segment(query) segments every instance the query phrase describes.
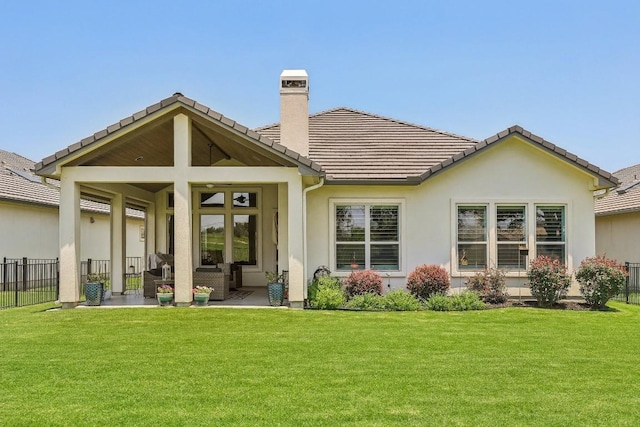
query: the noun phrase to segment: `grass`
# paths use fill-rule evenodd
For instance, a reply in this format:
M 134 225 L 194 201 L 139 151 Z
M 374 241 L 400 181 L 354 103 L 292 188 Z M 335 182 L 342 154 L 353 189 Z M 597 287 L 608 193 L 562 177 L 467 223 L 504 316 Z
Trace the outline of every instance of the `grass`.
M 615 311 L 564 311 L 518 308 L 468 312 L 373 312 L 212 309 L 82 309 L 44 312 L 42 306 L 0 311 L 0 417 L 3 425 L 137 425 L 141 426 L 176 425 L 290 425 L 294 426 L 485 425 L 637 425 L 640 415 L 640 371 L 637 366 L 640 343 L 640 307 L 610 302 Z

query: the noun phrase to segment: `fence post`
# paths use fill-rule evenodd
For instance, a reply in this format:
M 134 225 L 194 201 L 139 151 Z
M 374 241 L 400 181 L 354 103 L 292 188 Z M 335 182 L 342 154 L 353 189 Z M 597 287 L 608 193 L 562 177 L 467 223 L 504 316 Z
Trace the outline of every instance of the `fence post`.
M 56 260 L 55 267 L 54 265 L 56 276 L 55 282 L 56 288 L 56 300 L 59 300 L 60 286 L 60 280 L 59 263 L 59 259 L 57 256 Z
M 3 291 L 7 291 L 8 272 L 7 271 L 7 258 L 5 257 L 3 257 L 3 274 L 2 272 L 3 280 Z
M 23 257 L 22 262 L 22 290 L 25 291 L 27 290 L 28 268 L 28 259 L 27 257 Z
M 629 304 L 629 294 L 630 274 L 630 264 L 629 262 L 625 262 L 625 269 L 627 273 L 625 284 L 625 299 L 627 304 Z
M 14 279 L 15 277 L 14 285 L 15 307 L 18 307 L 19 300 L 18 291 L 18 282 L 18 262 L 17 259 L 14 263 Z

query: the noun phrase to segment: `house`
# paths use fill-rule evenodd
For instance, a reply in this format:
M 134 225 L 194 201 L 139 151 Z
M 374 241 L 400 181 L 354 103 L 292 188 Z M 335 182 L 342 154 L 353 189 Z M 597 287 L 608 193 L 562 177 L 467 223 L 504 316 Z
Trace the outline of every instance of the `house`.
M 0 149 L 0 233 L 3 237 L 0 241 L 0 260 L 25 258 L 45 260 L 58 258 L 60 249 L 58 216 L 59 200 L 59 182 L 51 179 L 43 179 L 33 173 L 35 162 L 11 152 Z M 81 200 L 80 226 L 82 230 L 81 259 L 109 260 L 110 256 L 110 228 L 109 205 L 91 200 Z M 130 209 L 127 213 L 128 238 L 126 248 L 127 257 L 144 257 L 144 244 L 139 231 L 144 229 L 144 214 L 139 210 Z
M 528 259 L 542 254 L 556 257 L 571 268 L 595 252 L 593 191 L 617 185 L 614 176 L 516 125 L 482 141 L 347 108 L 338 108 L 308 116 L 309 78 L 304 70 L 285 70 L 279 78 L 281 123 L 252 130 L 179 93 L 124 119 L 42 160 L 35 168 L 40 176 L 61 180 L 60 228 L 61 298 L 64 307 L 74 307 L 78 301 L 80 233 L 80 198 L 99 195 L 110 200 L 112 215 L 112 270 L 121 272 L 125 235 L 122 220 L 127 202 L 146 210 L 146 253 L 168 252 L 174 255 L 176 304 L 189 305 L 195 269 L 220 262 L 241 264 L 244 285 L 265 285 L 264 271 L 277 269 L 289 272 L 289 299 L 291 307 L 303 307 L 307 283 L 317 266 L 326 265 L 338 276 L 346 276 L 354 269 L 372 268 L 381 272 L 388 287 L 404 287 L 408 273 L 422 263 L 440 264 L 450 272 L 454 287 L 463 286 L 467 277 L 489 265 L 506 270 L 510 286 L 522 293 Z M 114 273 L 114 292 L 122 285 Z
M 640 263 L 640 163 L 620 170 L 612 174 L 620 180 L 620 185 L 607 192 L 602 192 L 597 196 L 595 204 L 596 226 L 596 249 L 598 254 L 605 254 L 610 258 L 623 262 Z

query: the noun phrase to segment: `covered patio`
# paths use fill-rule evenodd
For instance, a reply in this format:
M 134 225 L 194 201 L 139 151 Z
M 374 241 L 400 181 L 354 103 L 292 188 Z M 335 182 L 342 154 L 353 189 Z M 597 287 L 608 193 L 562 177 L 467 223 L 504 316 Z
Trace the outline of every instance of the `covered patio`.
M 178 306 L 191 305 L 195 270 L 216 268 L 223 264 L 241 265 L 242 286 L 254 289 L 252 298 L 259 297 L 266 284 L 264 272 L 288 270 L 289 274 L 289 302 L 291 307 L 302 307 L 305 299 L 305 195 L 307 190 L 322 182 L 322 169 L 312 161 L 192 100 L 178 93 L 111 126 L 45 159 L 35 167 L 38 174 L 60 180 L 60 301 L 65 309 L 77 306 L 80 299 L 80 245 L 93 243 L 82 239 L 79 225 L 81 196 L 111 204 L 111 277 L 112 301 L 125 303 L 142 298 L 142 305 L 156 304 L 154 299 L 123 293 L 127 273 L 125 211 L 128 206 L 145 211 L 145 245 L 147 254 L 171 254 L 173 262 L 172 275 L 175 285 L 175 301 Z M 219 303 L 236 304 L 225 299 Z

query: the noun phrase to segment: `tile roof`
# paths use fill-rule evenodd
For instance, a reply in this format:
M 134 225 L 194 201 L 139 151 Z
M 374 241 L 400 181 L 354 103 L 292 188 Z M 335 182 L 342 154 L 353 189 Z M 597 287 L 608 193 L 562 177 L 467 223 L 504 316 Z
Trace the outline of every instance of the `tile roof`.
M 640 212 L 640 163 L 620 170 L 612 174 L 620 180 L 620 184 L 617 188 L 612 189 L 602 197 L 597 197 L 595 203 L 595 215 L 603 215 L 634 212 Z
M 0 149 L 0 200 L 31 204 L 58 208 L 60 199 L 59 190 L 59 181 L 52 179 L 46 178 L 46 184 L 42 182 L 39 176 L 35 175 L 34 170 L 35 162 L 17 154 Z M 109 214 L 109 206 L 105 204 L 83 199 L 81 199 L 81 210 L 91 212 Z M 127 217 L 143 218 L 143 214 L 139 211 L 127 208 Z
M 309 120 L 309 157 L 321 165 L 329 181 L 356 181 L 391 182 L 399 180 L 406 182 L 407 178 L 420 176 L 428 169 L 475 145 L 477 140 L 394 119 L 344 107 L 340 107 L 310 115 Z M 279 142 L 280 138 L 280 124 L 272 124 L 254 130 L 261 134 Z
M 513 126 L 491 137 L 481 141 L 361 111 L 341 107 L 311 115 L 309 119 L 309 136 L 310 140 L 309 157 L 321 165 L 326 174 L 327 181 L 336 183 L 377 182 L 420 183 L 443 170 L 468 158 L 513 134 L 518 134 L 540 148 L 571 163 L 604 181 L 605 186 L 614 185 L 617 181 L 611 174 L 528 131 L 519 126 Z M 257 128 L 257 132 L 279 141 L 279 123 Z
M 283 157 L 319 174 L 323 171 L 318 164 L 272 140 L 257 133 L 229 118 L 189 98 L 178 92 L 167 98 L 113 124 L 100 131 L 69 146 L 44 159 L 35 165 L 36 172 L 40 172 L 46 167 L 64 159 L 75 152 L 98 142 L 102 139 L 133 125 L 143 119 L 166 108 L 179 104 L 194 112 L 205 116 L 210 120 L 244 135 L 258 145 L 264 148 L 273 150 Z

